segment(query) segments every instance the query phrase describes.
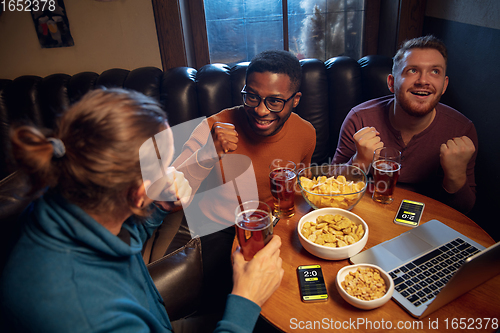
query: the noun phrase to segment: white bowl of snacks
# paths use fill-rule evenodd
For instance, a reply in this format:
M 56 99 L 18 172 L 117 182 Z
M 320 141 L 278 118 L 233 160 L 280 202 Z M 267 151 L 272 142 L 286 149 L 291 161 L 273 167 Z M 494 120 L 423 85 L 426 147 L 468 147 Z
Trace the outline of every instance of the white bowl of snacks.
M 305 249 L 312 254 L 323 259 L 332 260 L 342 260 L 353 256 L 361 251 L 367 243 L 369 230 L 365 221 L 357 215 L 349 211 L 338 208 L 321 208 L 310 212 L 302 217 L 299 221 L 297 228 L 300 242 Z
M 341 208 L 351 210 L 361 199 L 366 191 L 367 185 L 367 178 L 365 173 L 359 168 L 355 166 L 344 164 L 338 165 L 326 165 L 314 166 L 302 169 L 298 173 L 298 183 L 303 196 L 308 204 L 315 209 L 328 207 Z
M 394 291 L 394 283 L 389 274 L 376 265 L 366 264 L 359 264 L 342 267 L 337 274 L 335 285 L 338 291 L 343 299 L 350 304 L 358 308 L 366 310 L 374 309 L 383 305 L 391 299 Z

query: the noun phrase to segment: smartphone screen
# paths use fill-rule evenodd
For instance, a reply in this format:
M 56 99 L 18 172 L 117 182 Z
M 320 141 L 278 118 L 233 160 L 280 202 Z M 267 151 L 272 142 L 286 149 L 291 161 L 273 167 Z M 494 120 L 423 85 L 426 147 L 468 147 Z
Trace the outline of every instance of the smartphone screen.
M 424 203 L 408 200 L 402 200 L 402 201 L 395 218 L 394 223 L 411 227 L 415 227 L 419 225 L 422 214 L 424 207 Z
M 320 265 L 310 265 L 306 266 L 298 266 L 297 271 L 302 301 L 306 302 L 325 301 L 328 299 L 328 295 L 321 267 Z

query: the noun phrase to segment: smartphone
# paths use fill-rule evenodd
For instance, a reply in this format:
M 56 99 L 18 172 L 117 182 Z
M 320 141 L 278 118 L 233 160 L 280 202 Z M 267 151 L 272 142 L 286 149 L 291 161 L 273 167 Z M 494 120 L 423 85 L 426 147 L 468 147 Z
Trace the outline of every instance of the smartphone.
M 422 214 L 425 204 L 423 203 L 404 199 L 401 203 L 395 218 L 394 223 L 411 227 L 416 227 L 419 225 Z
M 298 266 L 297 271 L 301 295 L 302 302 L 310 302 L 327 301 L 328 297 L 328 294 L 323 275 L 322 270 L 320 265 L 308 265 L 304 266 Z

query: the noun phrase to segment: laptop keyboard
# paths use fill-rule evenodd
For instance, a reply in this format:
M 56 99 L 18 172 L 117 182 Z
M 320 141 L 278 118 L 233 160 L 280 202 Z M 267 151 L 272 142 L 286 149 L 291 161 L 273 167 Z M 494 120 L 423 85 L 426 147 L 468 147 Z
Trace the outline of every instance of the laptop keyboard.
M 460 238 L 457 238 L 452 241 L 413 261 L 389 272 L 394 281 L 395 289 L 398 292 L 415 306 L 417 307 L 434 298 L 468 257 L 469 257 L 481 251 Z

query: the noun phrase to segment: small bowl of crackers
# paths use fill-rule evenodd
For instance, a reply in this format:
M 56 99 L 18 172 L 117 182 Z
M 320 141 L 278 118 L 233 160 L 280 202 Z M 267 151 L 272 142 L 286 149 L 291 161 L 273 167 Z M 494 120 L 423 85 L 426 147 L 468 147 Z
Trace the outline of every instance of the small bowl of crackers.
M 306 168 L 299 171 L 297 177 L 299 186 L 302 194 L 307 203 L 314 209 L 329 207 L 340 208 L 350 210 L 360 201 L 366 191 L 367 185 L 367 178 L 365 173 L 359 168 L 355 166 L 346 164 L 332 165 L 324 164 L 326 165 L 314 166 Z
M 361 251 L 367 243 L 369 230 L 365 221 L 357 215 L 349 211 L 338 208 L 320 208 L 312 211 L 302 217 L 299 221 L 297 228 L 300 242 L 305 249 L 312 254 L 320 258 L 330 260 L 342 260 L 353 256 Z
M 359 264 L 342 267 L 337 274 L 335 285 L 338 291 L 343 299 L 350 304 L 358 308 L 366 310 L 374 309 L 383 305 L 391 299 L 394 291 L 394 283 L 389 274 L 376 265 L 368 264 Z

